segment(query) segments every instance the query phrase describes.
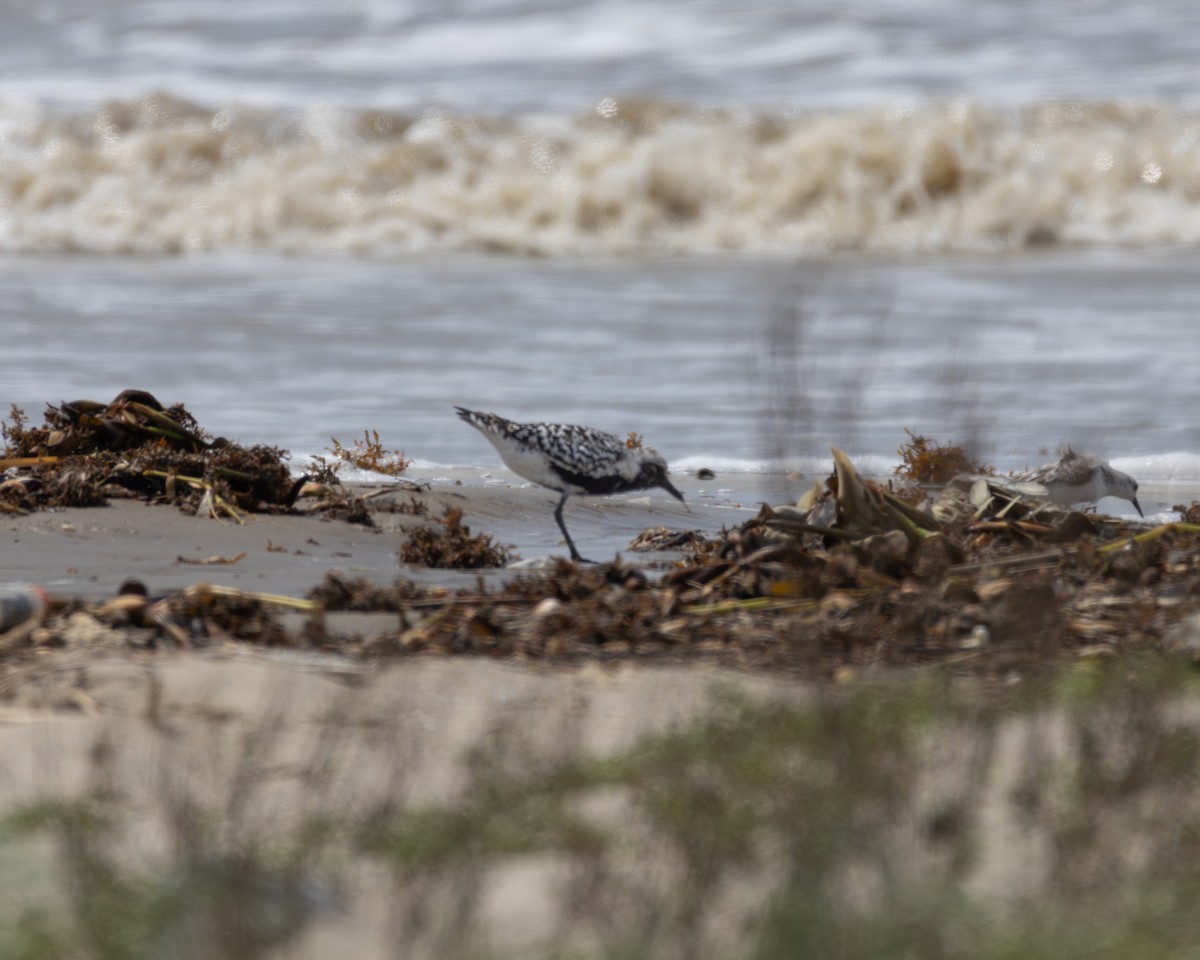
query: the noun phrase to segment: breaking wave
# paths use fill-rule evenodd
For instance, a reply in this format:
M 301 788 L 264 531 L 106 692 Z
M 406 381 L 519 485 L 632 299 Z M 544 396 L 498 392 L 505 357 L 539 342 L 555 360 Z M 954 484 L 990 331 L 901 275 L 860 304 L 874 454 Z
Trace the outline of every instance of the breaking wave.
M 230 250 L 381 256 L 421 252 L 492 252 L 537 256 L 742 253 L 771 255 L 838 250 L 897 252 L 1003 251 L 1041 244 L 1157 245 L 1200 241 L 1200 118 L 1181 107 L 1159 104 L 1047 104 L 1007 109 L 970 102 L 893 104 L 875 109 L 793 114 L 729 109 L 707 110 L 653 101 L 604 101 L 582 115 L 475 116 L 432 110 L 418 116 L 329 108 L 300 113 L 236 106 L 213 110 L 162 94 L 72 114 L 37 105 L 0 104 L 0 249 L 11 252 L 189 253 Z

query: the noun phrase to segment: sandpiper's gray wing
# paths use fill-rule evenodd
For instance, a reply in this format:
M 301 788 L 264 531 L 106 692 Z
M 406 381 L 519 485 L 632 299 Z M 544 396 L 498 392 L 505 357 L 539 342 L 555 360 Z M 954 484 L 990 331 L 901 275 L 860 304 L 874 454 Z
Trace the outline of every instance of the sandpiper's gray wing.
M 1021 481 L 1042 483 L 1051 476 L 1058 466 L 1058 462 L 1055 461 L 1024 472 L 1017 475 L 1016 479 Z
M 1100 461 L 1092 456 L 1077 453 L 1068 446 L 1057 461 L 1048 463 L 1018 476 L 1019 480 L 1036 482 L 1042 484 L 1062 484 L 1070 486 L 1078 486 L 1086 483 L 1090 480 Z

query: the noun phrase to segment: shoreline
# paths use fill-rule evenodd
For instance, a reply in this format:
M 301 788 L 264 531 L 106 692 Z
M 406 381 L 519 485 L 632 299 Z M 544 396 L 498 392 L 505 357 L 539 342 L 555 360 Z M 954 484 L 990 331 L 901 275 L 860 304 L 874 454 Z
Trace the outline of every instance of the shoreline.
M 141 580 L 153 596 L 205 582 L 252 591 L 302 597 L 331 571 L 369 579 L 384 587 L 403 577 L 423 585 L 452 588 L 474 585 L 480 576 L 490 580 L 510 574 L 509 569 L 443 570 L 400 564 L 397 553 L 407 533 L 428 525 L 449 507 L 464 510 L 463 522 L 475 533 L 490 533 L 495 543 L 509 545 L 529 565 L 567 552 L 553 518 L 554 494 L 528 486 L 449 482 L 415 494 L 402 487 L 371 500 L 374 505 L 407 504 L 412 497 L 427 507 L 425 516 L 374 511 L 375 529 L 315 515 L 246 513 L 243 524 L 187 515 L 174 506 L 113 497 L 107 506 L 42 510 L 0 520 L 0 543 L 4 543 L 0 582 L 35 582 L 55 600 L 112 598 L 125 579 Z M 566 510 L 567 524 L 577 542 L 598 559 L 611 559 L 617 551 L 626 556 L 628 543 L 646 528 L 699 529 L 711 534 L 749 518 L 755 511 L 718 498 L 692 500 L 690 512 L 669 497 L 650 495 L 570 499 Z M 381 489 L 381 485 L 353 483 L 344 486 L 359 496 Z M 236 563 L 203 563 L 207 558 L 234 558 L 244 554 Z
M 407 534 L 441 516 L 447 506 L 463 510 L 463 522 L 475 533 L 490 533 L 495 543 L 509 546 L 523 563 L 513 569 L 530 569 L 568 553 L 552 516 L 556 496 L 550 491 L 472 470 L 439 470 L 439 479 L 417 495 L 401 486 L 374 498 L 372 503 L 405 505 L 414 497 L 428 508 L 425 516 L 375 511 L 375 529 L 310 514 L 245 513 L 243 524 L 187 515 L 174 506 L 113 497 L 106 506 L 39 510 L 24 516 L 0 515 L 0 583 L 23 582 L 39 584 L 56 600 L 110 598 L 127 578 L 140 579 L 154 596 L 201 582 L 301 597 L 330 571 L 368 578 L 384 587 L 403 577 L 424 585 L 456 588 L 511 574 L 511 569 L 442 570 L 399 563 L 398 550 Z M 646 529 L 660 526 L 714 535 L 753 517 L 762 503 L 790 502 L 813 482 L 774 474 L 722 475 L 710 482 L 683 473 L 672 478 L 687 497 L 686 506 L 657 491 L 608 497 L 573 497 L 567 503 L 564 518 L 582 552 L 603 563 L 619 554 L 625 562 L 662 561 L 663 554 L 630 553 L 628 544 Z M 1149 516 L 1161 517 L 1173 503 L 1200 499 L 1200 484 L 1145 484 L 1140 492 Z M 386 489 L 390 485 L 354 481 L 342 485 L 358 496 Z M 1110 499 L 1113 515 L 1133 517 L 1132 506 Z M 211 557 L 232 558 L 245 553 L 236 564 L 199 563 Z

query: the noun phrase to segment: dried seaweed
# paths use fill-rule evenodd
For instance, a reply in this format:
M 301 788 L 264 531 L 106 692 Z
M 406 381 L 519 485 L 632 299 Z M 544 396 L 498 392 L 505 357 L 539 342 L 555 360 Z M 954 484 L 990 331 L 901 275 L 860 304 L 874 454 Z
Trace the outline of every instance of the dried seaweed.
M 700 530 L 680 531 L 672 531 L 662 525 L 644 531 L 631 541 L 627 549 L 634 552 L 664 551 L 671 550 L 695 549 L 700 547 L 710 539 Z
M 1186 506 L 1180 505 L 1173 505 L 1171 509 L 1179 512 L 1181 520 L 1186 523 L 1200 524 L 1200 501 L 1193 500 L 1190 505 Z
M 401 562 L 443 569 L 472 569 L 504 566 L 513 558 L 510 549 L 493 543 L 490 533 L 471 536 L 469 528 L 462 524 L 462 511 L 448 506 L 438 522 L 442 528 L 422 527 L 412 532 L 399 551 Z
M 375 523 L 365 497 L 359 495 L 335 482 L 331 484 L 307 484 L 303 492 L 316 496 L 316 500 L 305 505 L 303 512 L 311 514 L 317 514 L 370 528 L 375 528 Z
M 170 597 L 167 605 L 171 619 L 177 624 L 186 626 L 197 639 L 211 641 L 229 639 L 269 646 L 294 646 L 298 641 L 281 625 L 276 607 L 255 594 L 226 591 L 218 592 L 204 584 L 178 592 Z
M 451 592 L 443 588 L 426 587 L 405 579 L 397 580 L 392 586 L 381 586 L 366 578 L 358 577 L 347 577 L 335 571 L 329 571 L 320 583 L 308 592 L 308 598 L 320 604 L 325 611 L 361 611 L 398 612 L 405 609 L 414 602 L 446 597 Z
M 133 617 L 123 604 L 113 608 L 133 632 L 158 630 L 180 643 L 226 638 L 265 644 L 337 644 L 344 653 L 403 656 L 425 651 L 551 661 L 709 659 L 733 665 L 839 678 L 858 670 L 935 665 L 1005 677 L 1064 659 L 1106 657 L 1143 649 L 1200 650 L 1200 524 L 1183 522 L 1148 528 L 1145 524 L 1047 507 L 1004 478 L 970 475 L 947 484 L 965 497 L 963 506 L 936 519 L 897 503 L 884 487 L 861 478 L 843 453 L 835 451 L 836 472 L 793 507 L 764 507 L 757 516 L 711 539 L 649 530 L 638 541 L 675 549 L 687 545 L 684 557 L 657 579 L 628 564 L 584 565 L 559 560 L 536 572 L 500 574 L 458 590 L 425 587 L 403 578 L 387 587 L 330 573 L 305 602 L 312 618 L 307 628 L 285 633 L 273 611 L 284 600 L 192 589 L 169 599 L 166 616 Z M 459 510 L 450 509 L 434 524 L 414 533 L 401 551 L 405 562 L 468 568 L 504 563 L 509 553 L 485 535 L 471 536 Z M 335 638 L 317 610 L 386 611 L 397 615 L 387 632 L 366 641 Z M 39 493 L 27 476 L 0 486 L 0 501 L 20 510 Z
M 181 403 L 166 408 L 147 391 L 125 390 L 108 405 L 82 400 L 47 406 L 42 427 L 30 427 L 23 412 L 14 406 L 2 431 L 6 445 L 2 465 L 25 471 L 18 479 L 26 486 L 19 505 L 28 509 L 58 506 L 96 506 L 121 493 L 174 503 L 191 512 L 209 512 L 212 516 L 238 518 L 238 512 L 290 508 L 302 482 L 293 480 L 286 465 L 286 452 L 263 444 L 245 448 L 221 438 L 211 439 Z M 12 504 L 11 494 L 3 500 Z
M 897 450 L 902 462 L 895 468 L 894 475 L 910 484 L 943 485 L 960 473 L 995 474 L 994 467 L 973 461 L 960 446 L 939 444 L 935 439 L 916 434 L 905 428 L 909 440 Z
M 363 439 L 356 438 L 352 448 L 346 449 L 337 438 L 330 438 L 334 446 L 328 451 L 341 462 L 349 463 L 361 469 L 369 470 L 391 476 L 398 476 L 406 471 L 413 461 L 406 458 L 403 451 L 385 449 L 380 440 L 378 431 L 364 430 Z
M 498 588 L 399 598 L 392 587 L 388 609 L 410 610 L 401 631 L 370 646 L 372 654 L 429 651 L 570 661 L 599 658 L 704 657 L 744 666 L 793 669 L 841 676 L 845 670 L 939 663 L 1001 676 L 1063 658 L 1103 656 L 1121 650 L 1163 646 L 1168 627 L 1200 609 L 1200 525 L 1176 524 L 1150 529 L 1061 510 L 1050 523 L 1033 519 L 1036 505 L 1023 505 L 1022 520 L 983 516 L 948 525 L 899 510 L 881 487 L 862 480 L 847 461 L 839 461 L 839 474 L 818 490 L 833 536 L 794 535 L 771 508 L 714 540 L 696 542 L 685 559 L 656 581 L 626 565 L 586 566 L 560 561 L 539 572 L 513 577 Z M 643 539 L 660 544 L 662 531 L 652 530 Z

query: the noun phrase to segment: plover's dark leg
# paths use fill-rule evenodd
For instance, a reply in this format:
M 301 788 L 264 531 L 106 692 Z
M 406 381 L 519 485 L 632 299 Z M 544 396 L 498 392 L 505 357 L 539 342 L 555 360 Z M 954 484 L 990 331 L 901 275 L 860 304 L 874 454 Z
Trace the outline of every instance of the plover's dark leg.
M 587 560 L 580 555 L 573 542 L 568 532 L 563 519 L 563 508 L 570 494 L 564 491 L 554 511 L 555 518 L 563 534 L 569 549 L 572 560 L 582 563 L 594 563 L 594 561 Z

